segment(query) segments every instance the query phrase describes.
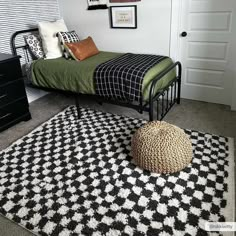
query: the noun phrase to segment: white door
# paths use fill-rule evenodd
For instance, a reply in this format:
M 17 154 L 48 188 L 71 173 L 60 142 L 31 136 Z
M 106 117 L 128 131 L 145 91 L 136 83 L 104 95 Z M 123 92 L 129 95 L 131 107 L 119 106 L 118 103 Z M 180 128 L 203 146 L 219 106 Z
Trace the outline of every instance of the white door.
M 233 81 L 232 64 L 232 59 L 231 54 L 233 47 L 236 47 L 236 42 L 233 42 L 233 27 L 236 27 L 233 23 L 232 19 L 236 16 L 236 0 L 181 0 L 181 4 L 179 10 L 179 17 L 180 21 L 178 31 L 180 54 L 179 60 L 181 60 L 183 66 L 182 83 L 182 97 L 190 99 L 203 101 L 230 105 L 232 100 L 232 89 Z M 186 38 L 184 32 L 181 37 L 182 31 L 187 33 Z

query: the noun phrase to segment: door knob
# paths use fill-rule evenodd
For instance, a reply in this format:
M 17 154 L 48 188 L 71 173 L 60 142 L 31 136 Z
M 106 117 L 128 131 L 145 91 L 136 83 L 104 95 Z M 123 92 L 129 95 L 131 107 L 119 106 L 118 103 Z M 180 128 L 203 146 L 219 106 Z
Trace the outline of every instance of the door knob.
M 187 36 L 187 32 L 183 31 L 181 34 L 181 37 L 186 37 Z

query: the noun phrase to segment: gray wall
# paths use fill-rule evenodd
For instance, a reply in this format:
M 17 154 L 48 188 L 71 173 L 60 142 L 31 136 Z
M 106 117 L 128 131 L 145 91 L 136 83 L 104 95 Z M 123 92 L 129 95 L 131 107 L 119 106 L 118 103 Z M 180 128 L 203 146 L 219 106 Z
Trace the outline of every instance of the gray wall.
M 69 29 L 77 32 L 81 38 L 85 38 L 88 36 L 92 36 L 95 42 L 100 50 L 105 50 L 123 52 L 133 52 L 148 53 L 169 55 L 170 26 L 171 14 L 171 0 L 141 0 L 141 2 L 133 3 L 113 4 L 109 4 L 110 6 L 123 5 L 137 5 L 138 17 L 138 29 L 111 29 L 110 26 L 108 10 L 99 10 L 87 11 L 87 0 L 59 0 L 59 3 L 62 15 Z

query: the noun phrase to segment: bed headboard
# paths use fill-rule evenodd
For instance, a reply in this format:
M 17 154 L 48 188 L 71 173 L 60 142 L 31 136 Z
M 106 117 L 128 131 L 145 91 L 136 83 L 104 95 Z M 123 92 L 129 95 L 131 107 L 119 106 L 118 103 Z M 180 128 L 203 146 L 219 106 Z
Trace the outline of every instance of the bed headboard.
M 22 57 L 21 61 L 22 63 L 29 62 L 32 60 L 29 52 L 29 47 L 26 43 L 23 37 L 23 36 L 33 32 L 37 32 L 38 30 L 38 28 L 33 28 L 25 30 L 17 31 L 11 36 L 10 43 L 13 56 L 14 55 L 18 55 Z

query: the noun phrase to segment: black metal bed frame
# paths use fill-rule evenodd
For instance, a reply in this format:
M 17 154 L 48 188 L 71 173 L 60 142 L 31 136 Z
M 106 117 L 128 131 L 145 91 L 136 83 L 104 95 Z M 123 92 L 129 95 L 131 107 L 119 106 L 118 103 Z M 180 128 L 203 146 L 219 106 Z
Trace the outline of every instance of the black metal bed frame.
M 80 118 L 80 112 L 79 97 L 87 97 L 95 99 L 100 103 L 108 103 L 122 106 L 134 109 L 140 113 L 147 112 L 149 113 L 149 121 L 154 121 L 154 106 L 156 102 L 156 120 L 162 120 L 172 107 L 175 103 L 180 104 L 181 82 L 181 78 L 182 68 L 181 63 L 177 61 L 173 64 L 164 70 L 152 80 L 149 93 L 149 100 L 145 103 L 141 97 L 140 102 L 136 103 L 125 102 L 107 98 L 96 95 L 83 94 L 79 93 L 75 93 L 75 102 L 77 109 L 78 114 L 78 118 Z M 37 27 L 32 29 L 29 29 L 15 32 L 12 36 L 10 42 L 13 55 L 18 55 L 18 51 L 19 49 L 23 50 L 24 58 L 26 62 L 30 62 L 30 56 L 28 44 L 24 43 L 23 45 L 16 45 L 16 37 L 20 35 L 38 31 Z M 166 74 L 175 69 L 176 71 L 176 76 L 167 86 L 157 93 L 155 95 L 155 86 Z M 46 88 L 42 89 L 51 90 Z

